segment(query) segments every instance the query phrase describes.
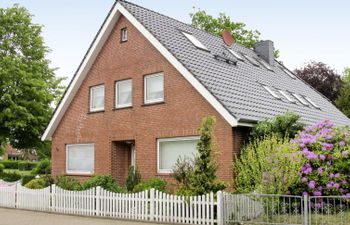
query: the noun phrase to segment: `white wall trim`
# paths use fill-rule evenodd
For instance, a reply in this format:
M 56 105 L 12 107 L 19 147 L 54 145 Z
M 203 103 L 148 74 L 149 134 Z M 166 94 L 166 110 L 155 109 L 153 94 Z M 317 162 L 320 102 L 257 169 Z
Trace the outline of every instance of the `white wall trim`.
M 100 51 L 119 18 L 121 14 L 134 26 L 140 31 L 145 37 L 184 77 L 213 107 L 232 127 L 238 126 L 238 121 L 228 111 L 190 72 L 154 37 L 139 21 L 118 2 L 112 10 L 93 44 L 91 48 L 79 69 L 70 86 L 56 110 L 43 135 L 41 140 L 50 140 L 54 132 L 61 120 L 79 88 L 97 57 Z

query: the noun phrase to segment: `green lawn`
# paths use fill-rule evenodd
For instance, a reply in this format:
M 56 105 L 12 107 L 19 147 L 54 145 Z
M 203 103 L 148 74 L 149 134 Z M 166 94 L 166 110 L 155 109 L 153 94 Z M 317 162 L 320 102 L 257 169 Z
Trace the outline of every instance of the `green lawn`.
M 9 173 L 10 171 L 10 173 L 13 172 L 19 173 L 21 175 L 30 175 L 31 174 L 31 170 L 29 171 L 21 171 L 17 169 L 4 169 L 4 173 L 5 172 Z

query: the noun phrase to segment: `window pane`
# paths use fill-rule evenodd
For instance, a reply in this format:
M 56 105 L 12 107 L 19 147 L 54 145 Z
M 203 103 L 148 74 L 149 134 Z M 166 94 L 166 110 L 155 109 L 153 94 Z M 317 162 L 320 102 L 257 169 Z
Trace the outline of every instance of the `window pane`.
M 160 142 L 159 145 L 159 169 L 164 170 L 172 170 L 178 158 L 181 157 L 183 158 L 186 157 L 194 158 L 197 151 L 196 149 L 196 145 L 198 141 L 199 140 L 183 140 L 181 141 L 174 141 Z
M 86 172 L 93 173 L 94 169 L 94 145 L 71 145 L 67 147 L 68 149 L 67 155 L 68 159 L 67 161 L 68 165 L 67 166 L 67 170 L 70 172 Z
M 132 81 L 130 80 L 126 80 L 128 81 L 122 81 L 117 83 L 117 94 L 118 92 L 117 99 L 117 106 L 121 106 L 130 105 L 132 104 Z
M 146 77 L 146 101 L 159 100 L 159 101 L 163 100 L 164 96 L 164 86 L 163 75 L 160 75 L 156 76 Z
M 104 109 L 104 86 L 100 86 L 96 87 L 92 87 L 91 92 L 91 109 Z

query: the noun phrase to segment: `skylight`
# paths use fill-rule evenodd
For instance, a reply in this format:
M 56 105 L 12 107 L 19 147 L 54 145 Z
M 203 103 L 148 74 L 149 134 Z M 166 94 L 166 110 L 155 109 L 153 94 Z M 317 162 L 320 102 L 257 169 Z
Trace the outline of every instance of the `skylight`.
M 291 77 L 291 78 L 296 79 L 296 76 L 291 72 L 287 69 L 283 67 L 281 67 L 282 70 Z
M 310 104 L 316 108 L 319 108 L 320 110 L 320 106 L 319 106 L 310 99 L 311 98 L 305 97 L 306 100 L 310 103 L 312 103 Z
M 282 98 L 277 94 L 278 93 L 274 90 L 273 89 L 273 88 L 267 86 L 263 86 L 272 96 L 278 99 Z
M 294 103 L 297 101 L 293 98 L 292 97 L 287 91 L 279 90 L 280 93 L 290 102 Z
M 233 56 L 238 59 L 242 61 L 243 61 L 243 59 L 241 55 L 233 50 L 229 48 L 228 49 Z
M 184 32 L 182 32 L 185 37 L 192 42 L 192 44 L 196 46 L 196 47 L 201 49 L 204 50 L 209 51 L 206 46 L 205 46 L 195 37 L 191 34 Z
M 302 104 L 308 106 L 309 104 L 301 95 L 293 93 L 293 96 L 299 100 Z
M 257 60 L 261 63 L 259 64 L 261 64 L 267 69 L 271 71 L 273 71 L 272 67 L 264 60 L 260 59 Z
M 242 55 L 251 63 L 256 66 L 259 66 L 258 62 L 252 57 L 248 55 L 244 54 Z

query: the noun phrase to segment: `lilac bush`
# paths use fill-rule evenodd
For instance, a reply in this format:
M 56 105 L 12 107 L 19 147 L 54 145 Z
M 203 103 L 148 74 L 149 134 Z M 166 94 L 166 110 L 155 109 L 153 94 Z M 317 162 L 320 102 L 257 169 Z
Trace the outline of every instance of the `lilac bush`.
M 301 132 L 291 141 L 298 146 L 302 155 L 306 159 L 306 163 L 302 167 L 300 173 L 300 183 L 293 187 L 290 192 L 294 194 L 310 195 L 315 196 L 340 195 L 350 197 L 350 156 L 349 152 L 350 148 L 350 133 L 348 128 L 344 127 L 337 127 L 327 120 L 306 128 Z

